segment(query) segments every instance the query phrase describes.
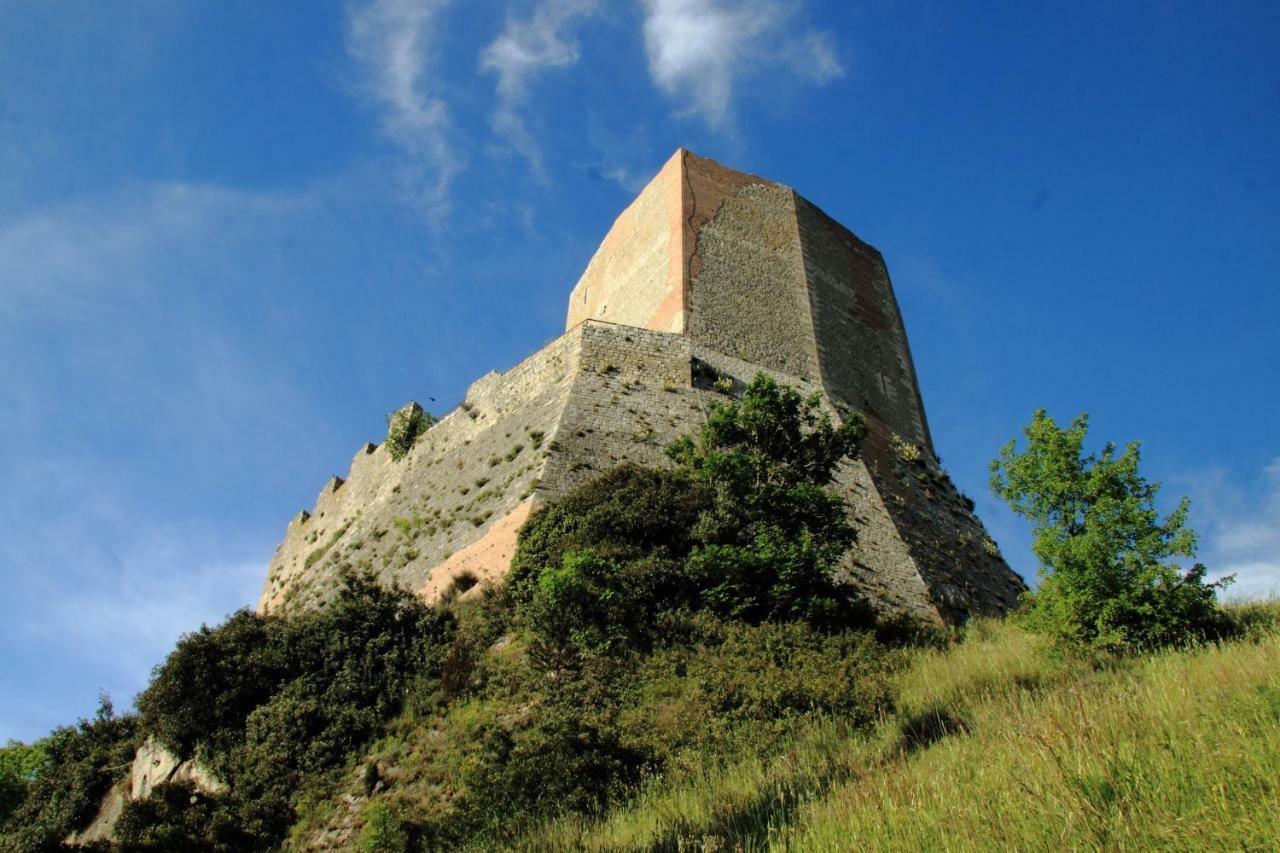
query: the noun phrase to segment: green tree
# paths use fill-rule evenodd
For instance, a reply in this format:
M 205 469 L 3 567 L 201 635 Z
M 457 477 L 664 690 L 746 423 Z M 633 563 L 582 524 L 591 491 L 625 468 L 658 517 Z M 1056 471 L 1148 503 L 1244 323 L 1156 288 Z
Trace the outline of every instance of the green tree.
M 522 529 L 508 584 L 514 601 L 540 640 L 546 661 L 569 662 L 581 653 L 618 653 L 650 644 L 661 613 L 699 610 L 746 622 L 803 620 L 822 627 L 846 627 L 870 622 L 870 612 L 855 590 L 833 578 L 834 569 L 855 538 L 842 498 L 828 489 L 839 461 L 856 453 L 865 429 L 859 416 L 847 413 L 837 426 L 822 409 L 820 395 L 806 396 L 760 373 L 747 385 L 742 400 L 713 406 L 700 435 L 681 438 L 667 450 L 676 470 L 658 472 L 627 464 L 574 491 L 533 517 Z
M 856 455 L 866 430 L 860 414 L 847 412 L 836 426 L 822 408 L 820 394 L 807 396 L 760 373 L 747 386 L 742 401 L 715 405 L 699 436 L 679 438 L 667 451 L 680 472 L 713 494 L 712 507 L 701 515 L 693 534 L 698 541 L 690 557 L 690 568 L 703 592 L 703 603 L 720 614 L 755 622 L 773 619 L 802 619 L 817 624 L 836 624 L 861 611 L 847 586 L 833 582 L 831 574 L 856 537 L 843 500 L 828 489 L 840 460 Z
M 81 719 L 76 726 L 59 727 L 37 743 L 39 751 L 38 765 L 26 773 L 21 798 L 0 825 L 0 850 L 37 851 L 60 849 L 61 841 L 71 832 L 84 829 L 92 820 L 104 795 L 128 770 L 140 739 L 137 718 L 131 715 L 117 716 L 108 697 L 103 694 L 95 717 L 91 720 Z
M 1205 583 L 1205 567 L 1199 563 L 1185 573 L 1174 560 L 1195 556 L 1197 534 L 1185 525 L 1190 503 L 1184 498 L 1163 520 L 1154 505 L 1160 484 L 1146 481 L 1139 472 L 1139 443 L 1129 443 L 1121 453 L 1109 442 L 1098 455 L 1083 453 L 1089 418 L 1083 413 L 1064 429 L 1042 410 L 1038 410 L 1023 431 L 1028 446 L 1020 452 L 1015 439 L 1004 446 L 992 464 L 991 490 L 1033 524 L 1033 549 L 1040 562 L 1041 583 L 1027 612 L 1030 626 L 1062 638 L 1107 647 L 1147 647 L 1182 643 L 1219 634 L 1225 624 L 1216 602 L 1216 591 L 1227 582 Z
M 48 757 L 42 741 L 38 741 L 30 745 L 11 740 L 7 745 L 0 749 L 0 825 L 25 801 L 28 788 L 37 776 L 41 768 L 47 763 Z

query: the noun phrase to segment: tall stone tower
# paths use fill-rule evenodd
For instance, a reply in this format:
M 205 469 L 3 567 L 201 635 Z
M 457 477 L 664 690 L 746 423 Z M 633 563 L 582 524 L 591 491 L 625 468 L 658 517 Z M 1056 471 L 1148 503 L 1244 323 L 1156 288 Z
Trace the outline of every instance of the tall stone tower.
M 460 407 L 442 418 L 399 463 L 373 444 L 359 450 L 346 478 L 331 477 L 312 510 L 296 516 L 272 562 L 259 606 L 263 610 L 318 605 L 333 592 L 340 568 L 365 568 L 431 598 L 460 576 L 500 580 L 507 570 L 520 526 L 534 509 L 621 461 L 664 465 L 663 447 L 677 436 L 700 428 L 711 400 L 722 399 L 725 377 L 738 389 L 760 371 L 863 413 L 871 430 L 860 458 L 843 464 L 836 480 L 860 536 L 841 571 L 883 610 L 930 621 L 954 621 L 975 613 L 998 613 L 1011 606 L 1026 586 L 1007 566 L 976 516 L 936 461 L 904 327 L 882 256 L 791 189 L 679 150 L 615 222 L 570 295 L 565 334 L 508 371 L 488 374 L 473 384 Z

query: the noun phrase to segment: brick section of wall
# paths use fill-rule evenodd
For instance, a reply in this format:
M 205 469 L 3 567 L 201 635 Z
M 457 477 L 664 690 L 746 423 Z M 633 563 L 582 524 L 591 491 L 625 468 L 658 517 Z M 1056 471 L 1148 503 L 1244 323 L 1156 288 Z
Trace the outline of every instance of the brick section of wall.
M 866 413 L 877 416 L 903 437 L 933 452 L 905 330 L 881 254 L 803 198 L 794 197 L 819 363 L 824 385 L 833 396 Z
M 658 174 L 616 220 L 571 293 L 566 326 L 569 330 L 588 318 L 674 332 L 684 331 L 685 315 L 683 241 L 685 230 L 683 214 L 684 178 L 684 151 L 677 151 Z

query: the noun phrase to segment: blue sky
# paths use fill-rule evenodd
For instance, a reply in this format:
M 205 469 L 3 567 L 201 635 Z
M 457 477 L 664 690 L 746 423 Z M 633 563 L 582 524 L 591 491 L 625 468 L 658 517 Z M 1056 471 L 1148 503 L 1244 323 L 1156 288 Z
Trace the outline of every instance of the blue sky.
M 903 309 L 938 450 L 1020 572 L 1034 574 L 1026 527 L 988 496 L 986 464 L 1040 405 L 1062 419 L 1089 410 L 1097 439 L 1143 440 L 1145 472 L 1166 483 L 1165 496 L 1190 495 L 1203 558 L 1216 572 L 1238 571 L 1242 593 L 1280 589 L 1280 8 L 1272 3 L 976 3 L 791 0 L 359 0 L 294 4 L 200 0 L 0 0 L 0 585 L 0 738 L 31 738 L 93 710 L 100 687 L 125 706 L 180 633 L 253 602 L 284 525 L 365 442 L 382 438 L 384 413 L 415 397 L 448 409 L 484 371 L 506 368 L 559 334 L 568 292 L 613 218 L 678 145 L 791 185 L 884 252 Z

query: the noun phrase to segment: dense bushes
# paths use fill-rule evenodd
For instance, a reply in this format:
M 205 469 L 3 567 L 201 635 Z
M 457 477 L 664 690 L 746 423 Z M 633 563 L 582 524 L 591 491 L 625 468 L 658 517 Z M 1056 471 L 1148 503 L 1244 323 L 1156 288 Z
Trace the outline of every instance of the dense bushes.
M 303 810 L 307 820 L 322 821 L 334 790 L 367 801 L 350 842 L 371 850 L 455 847 L 478 839 L 507 839 L 529 822 L 562 812 L 593 813 L 630 795 L 647 775 L 674 770 L 735 743 L 769 744 L 812 714 L 835 715 L 850 726 L 866 725 L 890 705 L 886 679 L 893 657 L 868 634 L 869 611 L 832 573 L 854 537 L 841 499 L 827 490 L 837 463 L 856 450 L 863 428 L 854 416 L 835 427 L 812 399 L 757 376 L 740 402 L 715 407 L 702 433 L 672 446 L 673 471 L 622 466 L 535 514 L 524 527 L 506 587 L 451 597 L 434 607 L 353 577 L 326 609 L 285 620 L 243 612 L 183 638 L 143 692 L 122 762 L 143 735 L 153 735 L 183 758 L 196 757 L 229 786 L 222 794 L 205 794 L 182 785 L 160 785 L 149 799 L 128 803 L 116 829 L 119 840 L 132 849 L 238 850 L 277 847 Z M 60 831 L 80 825 L 105 786 L 98 779 L 59 825 Z
M 741 403 L 717 404 L 698 438 L 684 437 L 668 450 L 676 470 L 662 473 L 624 465 L 531 518 L 522 531 L 510 579 L 513 598 L 551 656 L 564 660 L 580 653 L 612 653 L 653 643 L 652 629 L 662 611 L 706 611 L 720 617 L 750 622 L 801 620 L 830 629 L 870 624 L 870 611 L 849 586 L 832 578 L 839 560 L 855 539 L 843 501 L 827 489 L 839 461 L 856 452 L 864 430 L 860 419 L 849 415 L 837 428 L 820 409 L 818 397 L 806 398 L 760 374 L 748 385 Z
M 34 753 L 18 754 L 14 746 L 6 747 L 6 759 L 20 761 L 22 769 L 21 775 L 9 775 L 6 793 L 9 814 L 0 815 L 0 848 L 18 851 L 38 851 L 58 848 L 62 840 L 72 832 L 83 828 L 92 820 L 105 793 L 125 773 L 140 739 L 136 717 L 115 715 L 110 701 L 104 696 L 93 720 L 80 720 L 77 725 L 59 728 L 33 745 Z
M 193 849 L 207 844 L 270 846 L 279 840 L 292 822 L 297 793 L 347 761 L 399 711 L 410 686 L 420 679 L 437 680 L 455 628 L 450 614 L 428 608 L 407 593 L 385 590 L 367 579 L 352 576 L 328 609 L 287 620 L 240 611 L 221 626 L 187 635 L 154 675 L 150 687 L 138 698 L 142 727 L 183 757 L 197 756 L 230 785 L 230 795 L 201 799 L 199 808 L 183 812 L 177 794 L 128 804 L 121 826 L 121 838 L 134 844 L 168 846 L 179 836 Z M 232 824 L 240 835 L 228 834 Z

